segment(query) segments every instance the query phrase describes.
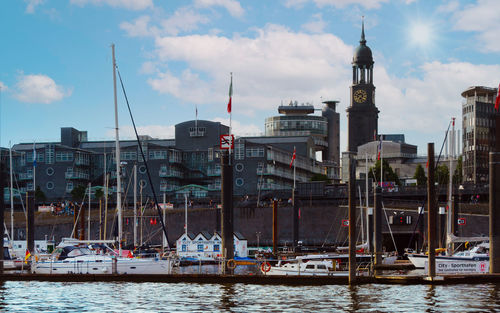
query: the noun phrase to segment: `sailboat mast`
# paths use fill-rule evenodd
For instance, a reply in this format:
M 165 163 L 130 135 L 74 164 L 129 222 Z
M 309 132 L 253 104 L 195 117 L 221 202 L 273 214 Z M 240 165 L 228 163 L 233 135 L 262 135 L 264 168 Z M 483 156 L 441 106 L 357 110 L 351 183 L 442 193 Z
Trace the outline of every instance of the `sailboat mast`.
M 452 206 L 453 176 L 453 163 L 455 156 L 455 118 L 452 118 L 452 129 L 448 141 L 450 146 L 449 149 L 450 153 L 449 158 L 449 180 L 448 201 L 447 230 L 447 234 L 451 234 L 452 228 L 452 221 L 452 215 L 453 217 Z
M 116 75 L 115 45 L 113 44 L 111 45 L 112 49 L 113 71 L 114 102 L 115 118 L 115 143 L 116 147 L 115 152 L 116 172 L 117 180 L 117 204 L 116 204 L 118 219 L 118 235 L 119 257 L 122 253 L 122 221 L 121 198 L 121 172 L 120 168 L 121 164 L 120 157 L 119 134 L 118 119 L 117 98 Z
M 10 149 L 9 150 L 9 156 L 10 176 L 10 195 L 11 215 L 11 232 L 10 234 L 11 240 L 14 240 L 14 211 L 13 192 L 13 176 L 12 157 L 12 148 L 9 142 Z

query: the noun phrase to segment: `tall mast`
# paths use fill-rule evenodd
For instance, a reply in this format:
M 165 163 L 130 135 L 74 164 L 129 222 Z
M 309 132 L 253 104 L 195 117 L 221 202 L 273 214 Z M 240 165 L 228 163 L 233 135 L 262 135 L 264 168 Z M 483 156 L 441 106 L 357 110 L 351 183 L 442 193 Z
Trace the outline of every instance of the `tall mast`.
M 118 116 L 117 101 L 116 75 L 115 45 L 113 43 L 111 46 L 112 48 L 113 72 L 114 101 L 115 119 L 115 143 L 116 147 L 115 152 L 116 172 L 117 180 L 117 203 L 116 205 L 118 217 L 118 236 L 119 254 L 120 257 L 122 253 L 122 221 L 121 198 L 121 169 L 119 138 Z
M 12 147 L 9 142 L 10 147 L 9 152 L 10 180 L 10 195 L 11 215 L 11 232 L 10 234 L 11 240 L 14 240 L 14 212 L 13 193 L 13 177 L 12 158 Z

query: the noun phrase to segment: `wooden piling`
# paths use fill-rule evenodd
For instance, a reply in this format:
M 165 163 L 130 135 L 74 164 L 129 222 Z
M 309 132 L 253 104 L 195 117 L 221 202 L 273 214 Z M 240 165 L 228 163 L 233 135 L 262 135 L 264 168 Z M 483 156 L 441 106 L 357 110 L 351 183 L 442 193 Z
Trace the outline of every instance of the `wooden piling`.
M 356 283 L 356 197 L 355 174 L 355 164 L 354 155 L 350 153 L 349 158 L 349 190 L 348 207 L 349 229 L 349 283 Z
M 489 224 L 490 254 L 490 273 L 500 273 L 500 196 L 500 152 L 489 152 L 489 159 L 489 211 L 490 217 Z
M 233 225 L 233 171 L 232 167 L 231 156 L 228 151 L 224 151 L 221 155 L 221 167 L 222 171 L 221 180 L 221 197 L 222 201 L 221 222 L 222 252 L 223 251 L 226 261 L 234 259 L 234 243 L 233 236 L 234 232 Z M 227 266 L 227 262 L 224 262 L 224 266 L 223 273 L 233 274 L 233 270 Z
M 436 220 L 437 216 L 436 207 L 436 197 L 434 181 L 435 181 L 434 176 L 434 170 L 435 166 L 434 157 L 434 143 L 428 143 L 428 177 L 427 181 L 428 197 L 428 260 L 428 275 L 432 280 L 436 275 L 435 260 L 436 238 Z
M 273 253 L 276 257 L 277 256 L 278 248 L 278 202 L 277 200 L 273 200 L 273 208 L 272 206 L 273 212 L 273 227 L 272 231 L 273 245 Z

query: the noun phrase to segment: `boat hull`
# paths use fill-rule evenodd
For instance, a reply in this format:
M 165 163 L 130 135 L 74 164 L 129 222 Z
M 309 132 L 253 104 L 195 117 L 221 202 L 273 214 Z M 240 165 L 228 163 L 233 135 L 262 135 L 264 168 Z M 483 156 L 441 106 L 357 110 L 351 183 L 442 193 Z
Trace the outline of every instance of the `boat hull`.
M 436 262 L 454 262 L 452 261 L 470 262 L 489 261 L 489 257 L 483 256 L 466 257 L 444 256 L 436 256 L 435 258 Z M 428 255 L 422 254 L 407 254 L 408 258 L 417 269 L 423 269 L 425 266 L 425 264 L 428 260 Z
M 32 264 L 32 272 L 39 274 L 112 274 L 114 261 L 110 258 L 108 259 L 84 260 L 43 261 L 36 262 Z M 170 274 L 173 264 L 172 260 L 146 259 L 118 259 L 116 262 L 116 274 Z

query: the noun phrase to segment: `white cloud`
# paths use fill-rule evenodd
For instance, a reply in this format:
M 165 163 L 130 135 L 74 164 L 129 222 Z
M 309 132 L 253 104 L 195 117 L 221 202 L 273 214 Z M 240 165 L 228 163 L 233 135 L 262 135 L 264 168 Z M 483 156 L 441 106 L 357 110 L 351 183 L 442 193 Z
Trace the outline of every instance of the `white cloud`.
M 459 8 L 460 4 L 458 1 L 459 0 L 454 0 L 450 1 L 437 7 L 436 12 L 447 13 L 455 12 Z
M 198 35 L 156 38 L 156 52 L 158 62 L 182 61 L 188 64 L 189 70 L 184 70 L 180 76 L 170 72 L 164 72 L 148 80 L 152 87 L 159 92 L 171 94 L 177 97 L 198 103 L 224 103 L 227 99 L 227 90 L 229 82 L 229 73 L 234 71 L 234 91 L 235 105 L 242 112 L 252 115 L 256 110 L 273 109 L 284 99 L 297 99 L 301 101 L 316 101 L 321 97 L 346 97 L 353 48 L 345 44 L 336 36 L 329 34 L 315 34 L 295 33 L 277 25 L 269 25 L 263 29 L 258 30 L 255 38 L 236 36 L 232 38 L 212 35 Z M 203 80 L 199 77 L 209 77 Z
M 157 139 L 175 139 L 175 125 L 147 125 L 145 126 L 137 126 L 137 131 L 139 135 L 147 135 Z M 136 138 L 133 126 L 129 125 L 125 125 L 120 127 L 120 139 L 134 139 Z M 106 136 L 113 138 L 115 135 L 115 130 L 106 130 Z
M 321 13 L 313 15 L 313 20 L 301 26 L 302 28 L 303 29 L 312 33 L 322 33 L 327 25 L 327 23 L 323 20 L 322 15 Z
M 24 1 L 28 4 L 27 5 L 25 12 L 31 14 L 32 14 L 36 11 L 35 10 L 36 7 L 44 2 L 44 0 L 26 0 Z
M 160 27 L 152 25 L 150 16 L 142 16 L 134 20 L 132 23 L 128 22 L 124 22 L 120 24 L 120 28 L 126 31 L 129 36 L 133 37 L 158 36 L 171 35 L 175 36 L 182 32 L 189 32 L 198 29 L 200 25 L 209 23 L 210 21 L 207 17 L 187 7 L 182 7 L 175 11 L 173 15 L 166 19 L 159 21 Z
M 3 91 L 9 90 L 8 89 L 8 88 L 4 83 L 0 81 L 0 90 Z
M 385 132 L 395 131 L 399 132 L 408 131 L 416 131 L 429 134 L 440 132 L 446 128 L 451 117 L 461 118 L 461 104 L 463 100 L 460 93 L 472 85 L 495 87 L 497 74 L 500 70 L 500 65 L 478 65 L 462 62 L 443 63 L 437 62 L 430 62 L 422 65 L 419 69 L 422 78 L 411 77 L 399 78 L 388 75 L 384 68 L 377 67 L 375 71 L 375 83 L 377 87 L 377 105 L 380 110 L 379 127 Z
M 455 22 L 454 29 L 468 31 L 477 32 L 477 38 L 479 39 L 479 43 L 475 43 L 473 46 L 482 51 L 500 52 L 500 42 L 498 39 L 498 18 L 500 10 L 500 1 L 494 0 L 478 0 L 475 4 L 467 5 L 461 11 L 457 11 L 454 15 L 453 20 Z
M 77 5 L 81 6 L 85 6 L 86 4 L 99 5 L 108 5 L 112 7 L 119 8 L 123 8 L 131 10 L 143 10 L 149 8 L 153 8 L 153 0 L 71 0 L 70 2 Z
M 389 0 L 286 0 L 285 6 L 290 7 L 301 8 L 305 4 L 310 1 L 314 2 L 318 7 L 331 6 L 338 8 L 344 8 L 351 5 L 360 5 L 367 9 L 376 9 L 380 8 L 381 4 L 389 2 Z
M 64 88 L 64 87 L 57 85 L 53 79 L 45 75 L 39 74 L 33 74 L 29 75 L 21 75 L 16 84 L 14 94 L 15 98 L 22 102 L 33 103 L 42 103 L 46 104 L 60 100 L 71 95 L 72 91 Z
M 194 5 L 197 7 L 205 7 L 220 6 L 225 8 L 232 16 L 236 17 L 240 17 L 244 14 L 244 10 L 241 6 L 239 2 L 235 0 L 195 0 Z
M 260 127 L 254 124 L 244 124 L 238 120 L 232 119 L 231 124 L 232 133 L 236 136 L 262 136 L 263 134 L 261 127 Z M 218 122 L 219 122 L 225 125 L 229 126 L 230 124 L 229 118 L 224 118 L 218 117 L 214 119 L 211 121 Z

